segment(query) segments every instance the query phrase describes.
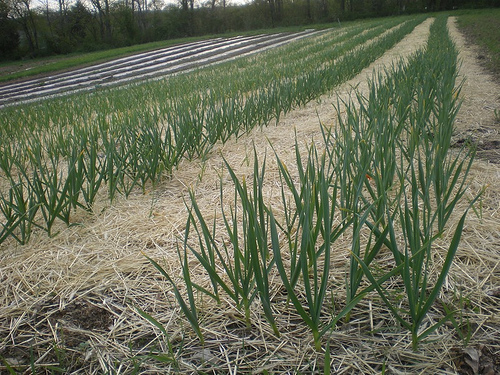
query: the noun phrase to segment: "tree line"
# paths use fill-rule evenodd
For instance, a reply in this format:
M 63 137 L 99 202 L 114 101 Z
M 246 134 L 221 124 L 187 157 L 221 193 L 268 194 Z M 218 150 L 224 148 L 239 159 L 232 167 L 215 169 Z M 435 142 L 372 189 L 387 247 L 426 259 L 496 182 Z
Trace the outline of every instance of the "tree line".
M 167 3 L 163 0 L 0 0 L 0 61 L 77 52 L 85 52 L 175 38 L 213 34 L 234 31 L 241 31 L 326 22 L 335 22 L 364 17 L 371 17 L 482 6 L 500 6 L 500 0 L 254 0 L 238 6 L 229 0 L 178 0 L 174 3 Z

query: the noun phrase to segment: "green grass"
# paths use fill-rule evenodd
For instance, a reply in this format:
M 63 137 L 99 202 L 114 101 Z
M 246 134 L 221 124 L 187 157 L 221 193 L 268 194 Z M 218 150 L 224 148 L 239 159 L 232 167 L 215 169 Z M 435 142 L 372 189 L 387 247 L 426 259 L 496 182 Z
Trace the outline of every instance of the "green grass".
M 492 70 L 499 79 L 500 77 L 500 9 L 486 9 L 478 11 L 470 11 L 458 17 L 458 23 L 460 30 L 465 33 L 469 41 L 481 47 L 486 57 L 485 62 L 488 68 Z

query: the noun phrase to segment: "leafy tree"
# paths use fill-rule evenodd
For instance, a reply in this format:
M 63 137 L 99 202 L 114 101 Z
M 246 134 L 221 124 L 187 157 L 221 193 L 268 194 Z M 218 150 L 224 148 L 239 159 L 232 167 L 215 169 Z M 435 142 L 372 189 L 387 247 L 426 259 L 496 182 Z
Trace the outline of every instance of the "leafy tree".
M 31 8 L 31 0 L 6 0 L 11 2 L 8 5 L 12 19 L 16 21 L 21 28 L 24 37 L 27 42 L 30 51 L 33 56 L 39 51 L 38 26 L 36 20 L 36 16 L 35 12 Z
M 101 35 L 101 39 L 109 43 L 110 43 L 112 39 L 111 20 L 110 9 L 110 5 L 109 0 L 90 0 L 93 6 L 98 14 L 99 26 Z
M 77 0 L 75 4 L 71 7 L 68 13 L 68 20 L 67 20 L 69 32 L 71 36 L 72 45 L 77 49 L 88 43 L 92 36 L 90 27 L 94 21 L 91 13 L 85 6 L 81 0 Z
M 114 38 L 114 42 L 120 45 L 129 45 L 140 42 L 139 33 L 139 28 L 135 18 L 134 12 L 133 8 L 129 7 L 122 3 L 120 4 L 115 4 L 112 11 L 113 18 L 112 19 L 113 23 Z
M 17 50 L 19 46 L 19 34 L 16 26 L 13 20 L 9 19 L 10 8 L 8 3 L 4 0 L 0 0 L 0 55 L 2 59 L 15 58 Z
M 268 0 L 269 6 L 272 25 L 272 27 L 273 27 L 277 26 L 282 19 L 282 15 L 283 1 L 281 0 Z

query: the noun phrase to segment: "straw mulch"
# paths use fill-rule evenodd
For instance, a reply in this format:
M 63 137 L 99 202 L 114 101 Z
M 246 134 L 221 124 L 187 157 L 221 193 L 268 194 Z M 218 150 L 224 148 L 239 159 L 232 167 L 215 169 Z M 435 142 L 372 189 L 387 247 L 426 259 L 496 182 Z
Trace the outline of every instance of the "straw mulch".
M 315 350 L 310 332 L 286 301 L 283 287 L 277 275 L 270 285 L 274 311 L 281 337 L 274 336 L 257 301 L 252 307 L 251 328 L 245 327 L 240 313 L 231 301 L 223 300 L 219 306 L 207 297 L 197 296 L 205 345 L 201 345 L 179 308 L 170 285 L 145 258 L 143 253 L 157 260 L 182 288 L 182 273 L 176 246 L 186 227 L 188 190 L 192 188 L 208 223 L 220 215 L 220 182 L 227 201 L 232 199 L 233 190 L 223 163 L 224 157 L 240 176 L 252 176 L 254 148 L 262 161 L 267 154 L 266 193 L 270 202 L 279 202 L 278 174 L 271 144 L 281 159 L 293 170 L 296 138 L 303 154 L 311 140 L 321 144 L 320 123 L 333 127 L 337 116 L 332 105 L 338 94 L 345 99 L 355 84 L 361 91 L 366 89 L 366 79 L 373 71 L 423 46 L 432 20 L 428 20 L 416 28 L 414 32 L 357 77 L 331 94 L 283 117 L 279 122 L 215 148 L 205 160 L 184 161 L 170 178 L 153 190 L 108 204 L 105 197 L 95 206 L 93 215 L 78 212 L 74 217 L 75 227 L 61 227 L 58 236 L 48 239 L 44 233 L 35 233 L 26 247 L 4 242 L 0 249 L 0 355 L 9 364 L 30 373 L 30 360 L 39 373 L 58 367 L 72 373 L 166 373 L 177 371 L 184 373 L 313 373 L 322 371 L 325 355 Z M 471 337 L 467 347 L 452 326 L 443 326 L 414 353 L 411 349 L 411 337 L 402 330 L 375 293 L 354 309 L 349 325 L 339 325 L 324 341 L 330 345 L 332 373 L 378 374 L 384 370 L 388 373 L 496 374 L 500 368 L 500 166 L 478 157 L 470 175 L 470 196 L 489 185 L 476 214 L 469 214 L 456 260 L 429 320 L 433 323 L 443 316 L 442 302 L 462 308 L 464 332 L 470 329 Z M 461 73 L 469 79 L 463 89 L 464 104 L 458 122 L 458 133 L 484 126 L 495 127 L 493 109 L 500 106 L 494 94 L 500 92 L 465 51 Z M 349 246 L 348 236 L 335 243 L 332 254 L 331 295 L 325 304 L 325 317 L 342 307 Z M 438 268 L 444 258 L 447 244 L 467 202 L 463 202 L 442 241 L 443 248 L 437 248 L 433 266 Z M 190 275 L 200 284 L 207 285 L 207 277 L 193 260 Z M 138 313 L 137 307 L 150 314 L 166 328 L 168 337 Z M 175 362 L 148 354 L 168 353 L 169 344 L 176 355 Z M 460 49 L 465 49 L 463 41 L 451 21 L 450 29 Z M 476 105 L 479 97 L 490 101 L 488 105 Z

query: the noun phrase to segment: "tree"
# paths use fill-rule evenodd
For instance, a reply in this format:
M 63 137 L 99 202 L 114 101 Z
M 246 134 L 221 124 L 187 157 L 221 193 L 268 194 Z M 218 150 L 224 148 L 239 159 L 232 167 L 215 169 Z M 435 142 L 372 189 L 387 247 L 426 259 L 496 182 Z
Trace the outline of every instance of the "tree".
M 139 36 L 140 32 L 137 24 L 136 19 L 133 8 L 128 6 L 123 3 L 114 5 L 112 9 L 113 21 L 113 28 L 114 36 L 113 43 L 119 45 L 131 45 L 140 41 L 140 37 Z
M 320 0 L 320 5 L 321 19 L 327 20 L 329 16 L 329 12 L 328 1 L 326 0 Z
M 371 0 L 372 2 L 372 7 L 371 11 L 376 15 L 382 15 L 384 2 L 383 0 Z
M 13 57 L 18 49 L 19 45 L 19 34 L 16 26 L 15 25 L 14 21 L 9 18 L 10 8 L 9 4 L 4 0 L 0 0 L 0 57 L 5 58 Z
M 110 15 L 110 7 L 109 0 L 90 0 L 93 6 L 98 13 L 100 30 L 101 34 L 101 39 L 107 42 L 107 43 L 111 43 L 112 39 L 112 35 Z
M 67 20 L 69 32 L 71 37 L 72 45 L 74 45 L 76 49 L 81 48 L 89 36 L 89 28 L 93 22 L 93 18 L 91 13 L 85 6 L 81 0 L 77 0 L 76 2 L 70 9 L 67 16 Z
M 273 27 L 277 26 L 278 23 L 281 22 L 282 18 L 282 7 L 283 5 L 282 0 L 268 0 L 269 4 L 270 13 L 272 26 Z
M 182 14 L 182 23 L 184 26 L 181 31 L 187 35 L 194 35 L 194 0 L 179 0 L 180 2 Z
M 61 31 L 64 32 L 65 29 L 66 19 L 68 7 L 66 0 L 58 0 L 59 10 L 59 18 L 60 26 L 59 26 Z
M 23 32 L 25 38 L 28 44 L 29 49 L 32 54 L 35 54 L 39 49 L 39 45 L 37 24 L 35 18 L 35 14 L 31 7 L 31 0 L 11 0 L 9 7 L 11 11 L 12 15 L 12 19 L 16 21 L 20 26 Z

